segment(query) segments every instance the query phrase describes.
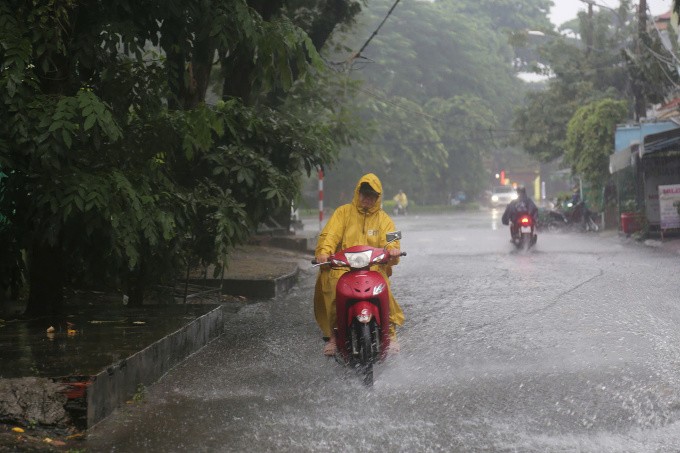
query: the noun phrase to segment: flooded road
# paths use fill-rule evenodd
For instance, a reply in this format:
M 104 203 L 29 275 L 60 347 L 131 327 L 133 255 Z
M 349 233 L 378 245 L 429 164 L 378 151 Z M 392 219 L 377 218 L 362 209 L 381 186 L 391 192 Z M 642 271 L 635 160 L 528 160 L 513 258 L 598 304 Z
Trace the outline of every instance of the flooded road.
M 613 234 L 542 234 L 531 253 L 516 253 L 506 228 L 500 225 L 500 212 L 488 211 L 481 213 L 394 218 L 403 233 L 402 248 L 408 254 L 394 270 L 392 286 L 408 320 L 399 333 L 402 352 L 376 367 L 374 388 L 365 388 L 358 377 L 321 355 L 323 344 L 312 314 L 312 296 L 315 272 L 310 270 L 287 297 L 249 305 L 227 318 L 225 334 L 176 368 L 147 391 L 143 403 L 124 407 L 91 430 L 84 446 L 88 451 L 323 452 L 339 451 L 482 452 L 644 452 L 678 451 L 680 440 L 680 314 L 678 283 L 679 257 L 641 246 L 623 245 Z

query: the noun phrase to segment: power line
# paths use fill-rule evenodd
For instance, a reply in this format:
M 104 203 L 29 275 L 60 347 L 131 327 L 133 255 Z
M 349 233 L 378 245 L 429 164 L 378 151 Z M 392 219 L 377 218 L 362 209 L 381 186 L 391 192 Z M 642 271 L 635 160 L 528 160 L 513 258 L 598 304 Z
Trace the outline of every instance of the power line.
M 385 17 L 376 29 L 367 40 L 357 53 L 358 54 L 355 55 L 360 56 L 363 51 L 368 46 L 370 42 L 378 33 L 378 32 L 382 27 L 392 13 L 393 11 L 396 7 L 400 0 L 396 0 L 388 12 Z
M 680 87 L 672 78 L 664 68 L 667 65 L 671 66 L 672 62 L 664 60 L 662 56 L 657 53 L 646 44 L 643 42 L 643 46 L 648 50 L 657 61 L 661 63 L 658 66 L 660 70 L 667 79 L 675 89 L 680 88 Z
M 674 61 L 676 65 L 680 65 L 680 62 L 673 51 L 670 49 L 666 48 L 665 44 L 663 43 L 663 39 L 661 35 L 661 33 L 653 16 L 649 7 L 649 4 L 647 4 L 647 11 L 652 18 L 652 22 L 655 29 L 659 38 L 659 39 L 664 47 L 669 53 Z
M 344 62 L 333 62 L 330 64 L 337 65 L 342 65 L 353 64 L 357 58 L 366 58 L 361 55 L 363 52 L 385 23 L 396 7 L 400 0 L 396 0 L 383 19 L 376 29 L 374 30 L 358 51 L 353 54 Z

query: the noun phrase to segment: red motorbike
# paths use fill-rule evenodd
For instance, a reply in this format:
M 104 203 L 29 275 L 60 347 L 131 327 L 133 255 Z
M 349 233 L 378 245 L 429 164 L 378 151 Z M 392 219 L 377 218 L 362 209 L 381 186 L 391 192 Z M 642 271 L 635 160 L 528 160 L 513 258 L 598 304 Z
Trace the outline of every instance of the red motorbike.
M 336 357 L 338 361 L 355 369 L 363 376 L 363 382 L 367 385 L 373 385 L 373 365 L 385 358 L 390 343 L 389 328 L 389 292 L 387 283 L 381 273 L 369 269 L 373 265 L 387 265 L 390 257 L 385 248 L 375 248 L 370 246 L 358 245 L 339 251 L 329 257 L 328 265 L 335 267 L 346 267 L 350 270 L 340 277 L 336 286 L 336 308 L 337 318 L 336 339 L 338 350 Z M 401 232 L 387 233 L 388 244 L 401 238 Z M 403 251 L 400 256 L 407 256 Z

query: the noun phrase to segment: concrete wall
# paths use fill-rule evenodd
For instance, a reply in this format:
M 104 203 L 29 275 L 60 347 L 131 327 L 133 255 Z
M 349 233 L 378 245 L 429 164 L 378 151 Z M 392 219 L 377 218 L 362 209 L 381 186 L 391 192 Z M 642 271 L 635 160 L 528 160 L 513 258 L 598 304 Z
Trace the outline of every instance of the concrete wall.
M 173 367 L 217 337 L 222 333 L 224 323 L 222 307 L 218 305 L 216 308 L 176 331 L 159 340 L 143 350 L 110 367 L 93 377 L 92 382 L 87 391 L 87 427 L 92 426 L 106 417 L 119 405 L 132 398 L 137 391 L 139 385 L 148 386 L 155 382 Z

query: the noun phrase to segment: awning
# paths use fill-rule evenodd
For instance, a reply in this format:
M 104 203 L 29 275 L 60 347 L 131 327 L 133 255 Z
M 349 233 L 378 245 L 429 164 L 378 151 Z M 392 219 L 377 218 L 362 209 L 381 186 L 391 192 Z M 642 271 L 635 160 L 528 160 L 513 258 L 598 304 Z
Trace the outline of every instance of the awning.
M 651 154 L 656 153 L 670 151 L 680 151 L 680 128 L 679 128 L 654 134 L 650 134 L 644 137 L 643 145 L 640 152 L 640 156 L 643 158 Z

